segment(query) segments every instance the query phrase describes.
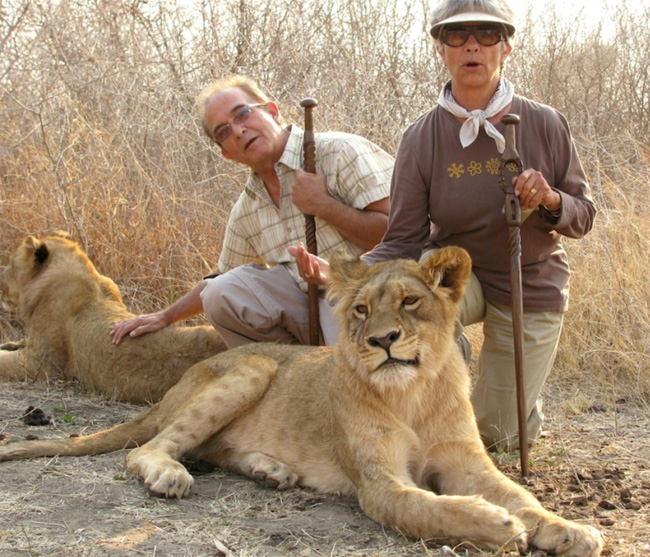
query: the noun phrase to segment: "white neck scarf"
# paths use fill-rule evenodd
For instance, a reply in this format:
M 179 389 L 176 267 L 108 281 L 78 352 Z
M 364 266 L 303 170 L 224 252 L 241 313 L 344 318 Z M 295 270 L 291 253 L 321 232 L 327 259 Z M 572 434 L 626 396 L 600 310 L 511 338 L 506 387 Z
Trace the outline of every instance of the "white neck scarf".
M 487 119 L 499 113 L 512 102 L 514 94 L 514 85 L 506 79 L 501 77 L 496 91 L 485 110 L 479 109 L 468 111 L 457 103 L 451 92 L 451 81 L 447 82 L 440 92 L 438 103 L 441 107 L 458 117 L 466 119 L 460 129 L 460 140 L 463 148 L 473 143 L 478 135 L 480 126 L 484 127 L 486 133 L 495 140 L 499 154 L 505 150 L 505 138 Z

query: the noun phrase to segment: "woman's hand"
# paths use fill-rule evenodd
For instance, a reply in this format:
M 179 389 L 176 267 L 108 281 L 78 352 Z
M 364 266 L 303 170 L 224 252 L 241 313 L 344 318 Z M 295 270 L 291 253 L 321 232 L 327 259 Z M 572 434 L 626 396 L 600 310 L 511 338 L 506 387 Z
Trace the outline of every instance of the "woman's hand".
M 561 203 L 561 195 L 549 185 L 541 172 L 533 169 L 527 169 L 513 179 L 513 184 L 515 187 L 515 193 L 518 197 L 520 201 L 522 210 L 531 210 L 536 209 L 541 204 L 551 211 L 559 210 Z
M 309 253 L 301 242 L 296 246 L 289 246 L 288 251 L 296 260 L 297 267 L 300 275 L 306 282 L 318 285 L 325 285 L 330 282 L 329 264 L 326 260 Z

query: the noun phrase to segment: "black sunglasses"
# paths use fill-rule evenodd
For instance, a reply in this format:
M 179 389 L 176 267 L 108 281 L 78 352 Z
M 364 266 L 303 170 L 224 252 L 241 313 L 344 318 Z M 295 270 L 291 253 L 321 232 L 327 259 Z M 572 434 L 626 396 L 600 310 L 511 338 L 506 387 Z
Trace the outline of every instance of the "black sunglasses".
M 479 26 L 452 26 L 443 28 L 439 39 L 446 45 L 453 47 L 458 47 L 462 46 L 468 41 L 470 36 L 474 36 L 477 42 L 483 46 L 493 46 L 502 41 L 505 40 L 502 28 L 497 25 L 483 25 Z

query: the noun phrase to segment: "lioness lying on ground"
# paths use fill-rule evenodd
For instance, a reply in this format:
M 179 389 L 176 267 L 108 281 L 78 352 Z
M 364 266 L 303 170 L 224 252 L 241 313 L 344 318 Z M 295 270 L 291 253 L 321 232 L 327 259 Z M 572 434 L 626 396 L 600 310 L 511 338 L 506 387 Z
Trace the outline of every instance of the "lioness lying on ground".
M 438 251 L 423 266 L 411 261 L 395 261 L 371 266 L 340 256 L 332 259 L 333 280 L 329 294 L 336 298 L 341 331 L 334 349 L 254 344 L 231 350 L 192 367 L 160 403 L 130 422 L 86 437 L 13 443 L 0 448 L 0 460 L 39 456 L 96 454 L 139 445 L 127 457 L 128 470 L 139 475 L 152 492 L 168 497 L 185 497 L 194 481 L 177 459 L 188 454 L 252 478 L 268 486 L 286 488 L 299 485 L 329 493 L 356 494 L 364 511 L 372 518 L 411 537 L 466 541 L 488 548 L 532 545 L 552 553 L 578 557 L 600 556 L 603 541 L 595 528 L 570 522 L 547 511 L 528 492 L 495 469 L 480 440 L 469 398 L 469 375 L 453 337 L 454 321 L 470 270 L 469 255 L 458 247 Z
M 75 242 L 60 236 L 51 236 L 41 240 L 29 236 L 12 256 L 9 264 L 0 274 L 0 291 L 8 308 L 16 310 L 25 328 L 26 338 L 24 343 L 9 343 L 0 348 L 0 379 L 29 379 L 59 377 L 78 380 L 85 389 L 98 392 L 118 400 L 138 403 L 158 401 L 190 366 L 226 349 L 225 345 L 216 331 L 211 326 L 171 327 L 137 339 L 129 339 L 120 346 L 113 345 L 109 333 L 114 323 L 132 316 L 123 304 L 118 288 L 112 280 L 99 274 L 86 255 Z

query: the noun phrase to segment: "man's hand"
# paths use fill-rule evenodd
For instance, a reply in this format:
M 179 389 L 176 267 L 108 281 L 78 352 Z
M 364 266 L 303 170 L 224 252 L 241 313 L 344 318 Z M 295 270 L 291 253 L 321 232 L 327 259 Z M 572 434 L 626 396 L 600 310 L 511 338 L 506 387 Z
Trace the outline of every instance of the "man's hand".
M 296 246 L 289 246 L 288 251 L 295 259 L 300 275 L 306 282 L 318 285 L 326 285 L 330 280 L 329 264 L 326 260 L 309 253 L 301 242 Z
M 314 174 L 298 169 L 296 172 L 296 179 L 293 185 L 292 192 L 292 203 L 304 214 L 321 216 L 323 207 L 337 201 L 328 194 L 326 178 L 321 170 Z
M 154 332 L 163 328 L 169 324 L 165 317 L 164 312 L 148 314 L 138 316 L 116 323 L 110 333 L 112 337 L 113 344 L 118 345 L 122 340 L 124 336 L 128 334 L 132 338 L 140 336 L 144 334 Z

